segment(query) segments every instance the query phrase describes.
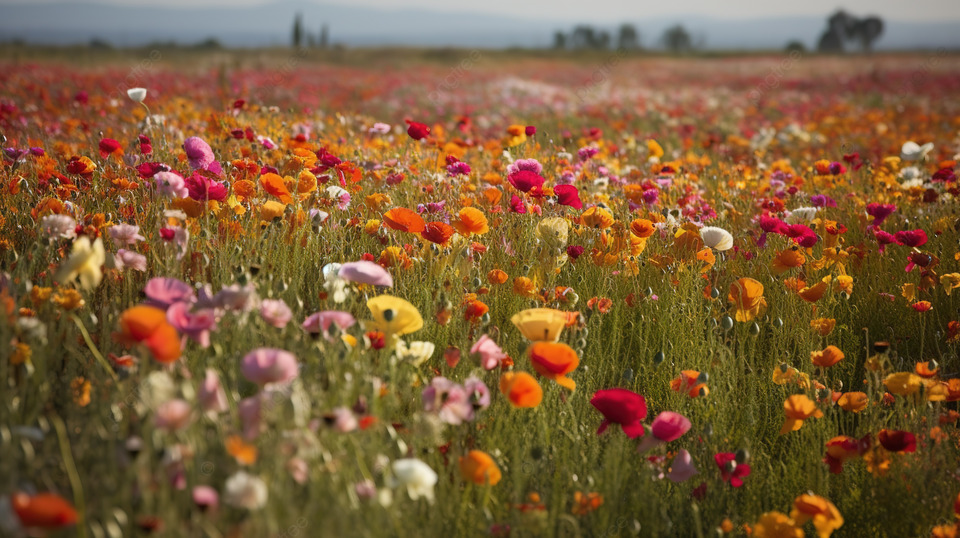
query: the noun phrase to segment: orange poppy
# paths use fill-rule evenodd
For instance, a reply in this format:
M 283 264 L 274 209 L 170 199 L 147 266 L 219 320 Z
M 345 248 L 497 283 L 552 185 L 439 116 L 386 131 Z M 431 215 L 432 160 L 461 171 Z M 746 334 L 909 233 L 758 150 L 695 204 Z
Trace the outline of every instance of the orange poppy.
M 442 222 L 430 222 L 425 225 L 425 229 L 420 233 L 423 238 L 433 243 L 444 245 L 447 243 L 455 232 L 454 227 Z
M 781 434 L 799 430 L 802 426 L 804 421 L 811 418 L 820 418 L 824 415 L 816 406 L 815 402 L 805 395 L 801 394 L 788 396 L 784 403 L 784 410 L 786 415 L 786 419 L 780 431 Z
M 270 194 L 278 198 L 283 203 L 287 204 L 294 202 L 287 187 L 283 179 L 279 175 L 272 173 L 268 173 L 261 176 L 259 179 L 261 186 Z
M 394 230 L 413 233 L 422 233 L 426 228 L 425 222 L 416 212 L 406 208 L 398 207 L 387 211 L 383 216 L 383 222 L 385 226 Z
M 683 370 L 678 377 L 671 380 L 670 385 L 671 389 L 678 392 L 686 392 L 689 397 L 694 398 L 700 396 L 705 396 L 709 394 L 709 389 L 705 383 L 700 382 L 701 372 L 696 370 Z
M 530 346 L 528 353 L 534 370 L 545 377 L 553 380 L 560 385 L 573 391 L 577 384 L 565 375 L 573 371 L 579 365 L 579 358 L 574 350 L 568 344 L 553 342 L 536 342 Z
M 836 320 L 832 318 L 817 318 L 810 321 L 811 330 L 812 329 L 817 332 L 820 336 L 825 337 L 829 335 L 833 330 L 836 324 Z
M 813 286 L 809 286 L 801 288 L 798 293 L 804 300 L 811 303 L 819 300 L 827 290 L 829 284 L 832 280 L 832 276 L 826 276 L 819 282 Z
M 180 338 L 175 328 L 167 322 L 165 310 L 145 305 L 140 305 L 127 310 L 122 314 L 120 319 L 121 331 L 119 338 L 124 344 L 140 343 L 145 345 L 157 361 L 164 363 L 175 362 L 181 356 Z
M 496 285 L 502 284 L 506 282 L 508 278 L 508 274 L 500 269 L 493 269 L 487 273 L 487 279 L 489 283 Z
M 58 495 L 51 493 L 42 493 L 32 496 L 18 491 L 11 496 L 10 503 L 24 527 L 49 529 L 74 525 L 77 520 L 77 513 L 73 506 L 66 500 Z
M 752 320 L 763 313 L 767 307 L 767 303 L 763 295 L 764 288 L 760 282 L 751 278 L 741 278 L 731 284 L 728 296 L 728 301 L 734 304 L 736 320 L 743 322 Z
M 826 368 L 835 365 L 844 358 L 843 352 L 835 346 L 829 345 L 824 350 L 811 352 L 811 359 L 814 365 Z
M 838 405 L 844 410 L 857 413 L 866 408 L 868 404 L 868 398 L 866 394 L 862 392 L 846 392 L 841 395 L 837 402 Z
M 501 375 L 499 387 L 502 394 L 506 395 L 511 404 L 515 407 L 524 408 L 531 408 L 536 407 L 542 402 L 542 389 L 536 379 L 531 375 L 525 372 L 506 372 Z
M 607 210 L 599 206 L 592 206 L 583 212 L 580 218 L 583 225 L 591 228 L 606 229 L 613 225 L 614 219 L 611 213 Z
M 465 303 L 464 319 L 468 321 L 477 321 L 489 311 L 489 307 L 483 302 L 476 299 L 474 294 L 472 298 L 468 299 Z
M 933 378 L 938 374 L 939 368 L 935 363 L 931 364 L 931 361 L 926 361 L 922 362 L 918 362 L 915 366 L 915 373 L 920 376 L 924 378 Z
M 638 218 L 631 222 L 630 227 L 631 233 L 640 238 L 645 238 L 650 237 L 654 233 L 656 229 L 654 225 L 650 220 Z
M 233 435 L 227 438 L 225 445 L 227 452 L 236 459 L 237 462 L 243 465 L 249 465 L 255 463 L 258 457 L 258 451 L 255 445 L 247 444 L 239 435 Z
M 464 207 L 458 212 L 458 217 L 453 223 L 454 228 L 463 235 L 467 235 L 471 234 L 482 235 L 489 231 L 488 221 L 483 212 L 478 209 L 471 207 Z
M 244 179 L 233 182 L 232 187 L 234 195 L 242 202 L 255 197 L 256 195 L 257 188 L 255 183 Z
M 800 267 L 806 262 L 806 258 L 800 249 L 796 247 L 791 247 L 780 252 L 771 262 L 771 269 L 774 274 L 779 275 L 793 268 Z
M 492 486 L 497 484 L 501 480 L 502 476 L 501 471 L 493 460 L 487 453 L 477 450 L 472 450 L 464 457 L 459 458 L 459 465 L 463 478 L 474 483 L 482 485 L 488 484 Z

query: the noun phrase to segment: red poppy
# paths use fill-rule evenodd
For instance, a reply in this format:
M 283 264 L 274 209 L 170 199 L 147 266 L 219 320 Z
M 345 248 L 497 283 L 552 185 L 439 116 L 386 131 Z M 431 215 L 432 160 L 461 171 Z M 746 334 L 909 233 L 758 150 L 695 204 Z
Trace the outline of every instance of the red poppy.
M 604 415 L 604 419 L 597 431 L 598 435 L 603 433 L 611 423 L 620 425 L 627 436 L 632 439 L 644 435 L 644 427 L 641 421 L 646 418 L 647 410 L 644 397 L 627 389 L 619 388 L 612 388 L 597 391 L 589 402 Z
M 107 138 L 103 138 L 99 143 L 99 151 L 102 158 L 106 158 L 113 154 L 118 153 L 122 153 L 121 146 L 119 142 L 113 139 Z
M 583 209 L 583 204 L 579 196 L 579 193 L 577 188 L 571 185 L 557 185 L 553 190 L 558 199 L 557 204 L 567 206 L 577 209 Z
M 892 430 L 882 429 L 878 435 L 878 439 L 881 445 L 887 450 L 891 452 L 900 452 L 913 453 L 916 449 L 916 442 L 914 434 L 906 431 L 896 430 Z
M 751 473 L 751 469 L 749 465 L 745 463 L 737 464 L 735 453 L 717 453 L 714 457 L 716 463 L 720 469 L 721 475 L 723 480 L 728 482 L 734 487 L 741 487 L 743 484 L 743 479 Z
M 544 178 L 535 172 L 528 170 L 519 170 L 507 176 L 508 182 L 518 190 L 524 192 L 528 192 L 532 189 L 542 187 L 545 180 Z
M 420 233 L 423 238 L 431 242 L 442 245 L 446 244 L 455 232 L 454 227 L 442 222 L 430 222 L 425 225 L 425 229 Z
M 894 234 L 895 239 L 898 244 L 910 247 L 918 247 L 923 245 L 926 243 L 928 238 L 925 232 L 921 229 L 916 229 L 914 230 L 909 230 L 899 231 Z
M 77 520 L 77 512 L 69 502 L 58 495 L 51 493 L 42 493 L 32 496 L 18 491 L 11 497 L 11 504 L 24 527 L 49 529 L 74 525 Z
M 418 141 L 427 137 L 430 133 L 430 128 L 425 124 L 409 120 L 405 120 L 408 125 L 407 133 L 412 138 Z

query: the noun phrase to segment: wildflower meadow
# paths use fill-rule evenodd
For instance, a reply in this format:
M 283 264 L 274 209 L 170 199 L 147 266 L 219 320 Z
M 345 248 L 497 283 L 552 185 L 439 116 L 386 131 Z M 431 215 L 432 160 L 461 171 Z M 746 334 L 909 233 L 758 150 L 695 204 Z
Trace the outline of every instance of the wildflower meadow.
M 301 56 L 209 55 L 190 63 L 149 51 L 136 58 L 23 59 L 0 64 L 0 536 L 169 537 L 422 536 L 734 536 L 773 537 L 956 536 L 960 502 L 960 211 L 960 65 L 954 55 L 667 57 L 593 56 L 565 59 L 476 51 L 440 58 L 371 57 L 355 63 Z

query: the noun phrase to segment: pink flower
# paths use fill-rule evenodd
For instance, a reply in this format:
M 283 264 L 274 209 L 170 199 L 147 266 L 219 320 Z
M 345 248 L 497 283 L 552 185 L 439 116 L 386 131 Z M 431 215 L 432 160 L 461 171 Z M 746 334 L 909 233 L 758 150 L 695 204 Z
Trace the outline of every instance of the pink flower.
M 430 385 L 423 390 L 422 397 L 425 412 L 436 412 L 441 420 L 447 424 L 458 425 L 465 421 L 472 421 L 474 417 L 474 409 L 471 403 L 469 395 L 464 387 L 441 376 L 437 376 L 432 380 Z
M 261 386 L 274 383 L 288 383 L 297 377 L 299 368 L 296 358 L 293 354 L 287 351 L 273 348 L 258 348 L 247 354 L 242 360 L 241 371 L 245 378 Z
M 627 436 L 632 439 L 644 435 L 644 428 L 641 421 L 647 416 L 647 409 L 644 397 L 627 389 L 619 388 L 597 390 L 590 402 L 604 417 L 597 431 L 598 435 L 603 433 L 611 423 L 619 424 Z
M 166 171 L 162 171 L 157 173 L 153 176 L 154 184 L 158 194 L 172 199 L 181 198 L 185 198 L 189 196 L 189 192 L 185 184 L 184 178 L 176 172 Z
M 205 377 L 201 383 L 197 394 L 198 402 L 203 410 L 210 413 L 221 413 L 226 412 L 229 408 L 225 392 L 221 384 L 219 376 L 216 370 L 208 368 L 205 373 Z
M 528 192 L 532 189 L 542 187 L 545 179 L 537 173 L 529 170 L 520 169 L 516 172 L 511 174 L 507 178 L 510 184 L 514 186 L 518 190 L 524 192 Z
M 223 183 L 214 180 L 198 173 L 195 173 L 185 180 L 185 184 L 190 198 L 199 201 L 222 201 L 226 199 L 228 194 L 227 189 Z
M 328 420 L 332 420 L 333 426 L 335 430 L 341 433 L 347 433 L 356 430 L 358 426 L 358 421 L 352 411 L 346 407 L 339 407 L 334 409 Z
M 579 196 L 579 192 L 577 188 L 571 185 L 556 185 L 553 190 L 558 199 L 557 203 L 563 205 L 571 207 L 575 209 L 582 209 L 583 204 Z
M 183 146 L 188 158 L 191 168 L 195 170 L 202 169 L 210 171 L 217 174 L 221 173 L 222 169 L 220 165 L 216 160 L 211 147 L 202 139 L 198 137 L 191 137 L 186 139 Z
M 192 303 L 196 301 L 195 293 L 191 286 L 175 278 L 161 277 L 155 277 L 148 281 L 143 291 L 147 299 L 145 303 L 165 310 L 175 303 L 179 302 Z
M 665 443 L 673 441 L 679 438 L 689 430 L 691 426 L 690 420 L 678 413 L 670 411 L 663 411 L 654 420 L 651 427 L 652 434 L 658 439 Z
M 894 243 L 896 239 L 894 235 L 882 230 L 874 228 L 873 232 L 874 236 L 878 243 L 879 247 L 878 249 L 880 253 L 884 252 L 887 245 Z
M 676 483 L 683 482 L 698 474 L 698 471 L 693 463 L 690 453 L 685 449 L 681 449 L 673 459 L 667 478 Z
M 189 424 L 191 416 L 191 407 L 189 403 L 181 399 L 173 399 L 162 404 L 156 409 L 155 420 L 157 428 L 171 432 L 182 429 Z
M 918 247 L 924 245 L 928 239 L 927 234 L 921 229 L 917 229 L 913 230 L 897 231 L 894 236 L 896 241 L 898 244 L 910 247 Z
M 735 453 L 717 453 L 714 457 L 716 463 L 720 470 L 721 474 L 723 480 L 729 482 L 733 487 L 737 488 L 743 486 L 743 479 L 751 473 L 751 469 L 749 465 L 745 463 L 737 464 Z
M 322 311 L 310 315 L 302 324 L 303 329 L 312 334 L 320 334 L 329 341 L 333 341 L 333 339 L 329 334 L 329 329 L 331 325 L 336 325 L 342 332 L 353 325 L 357 322 L 351 313 L 339 311 Z
M 293 315 L 291 310 L 282 299 L 266 299 L 261 302 L 260 313 L 265 322 L 277 328 L 284 328 L 291 319 Z
M 127 267 L 144 273 L 147 269 L 147 260 L 145 256 L 133 251 L 131 251 L 124 249 L 119 249 L 116 254 L 114 259 L 116 268 L 122 272 Z
M 251 396 L 240 401 L 238 405 L 238 409 L 243 431 L 243 438 L 249 441 L 254 439 L 258 436 L 262 429 L 261 412 L 261 401 L 259 396 Z
M 135 245 L 138 241 L 142 241 L 146 238 L 139 234 L 139 226 L 122 223 L 110 227 L 108 230 L 110 236 L 116 246 L 121 247 L 128 245 Z
M 481 366 L 487 370 L 492 370 L 500 366 L 501 361 L 507 357 L 500 347 L 487 335 L 483 334 L 471 348 L 469 352 L 479 354 Z
M 346 280 L 362 284 L 377 285 L 389 287 L 393 287 L 393 281 L 392 277 L 388 271 L 379 265 L 373 262 L 364 260 L 354 262 L 350 262 L 342 264 L 338 272 L 338 276 Z
M 216 510 L 219 504 L 219 496 L 217 491 L 212 487 L 204 485 L 195 486 L 192 492 L 192 498 L 195 505 L 204 511 L 212 511 Z
M 508 166 L 506 171 L 509 176 L 519 171 L 529 171 L 538 175 L 542 173 L 543 166 L 535 159 L 530 158 L 528 159 L 518 159 L 509 165 Z
M 874 218 L 871 226 L 875 227 L 880 226 L 885 219 L 897 209 L 896 205 L 890 204 L 871 203 L 866 206 L 866 213 Z
M 167 320 L 178 332 L 198 343 L 203 349 L 210 346 L 210 331 L 216 329 L 216 315 L 213 309 L 203 309 L 191 312 L 192 304 L 180 301 L 170 305 L 167 310 Z

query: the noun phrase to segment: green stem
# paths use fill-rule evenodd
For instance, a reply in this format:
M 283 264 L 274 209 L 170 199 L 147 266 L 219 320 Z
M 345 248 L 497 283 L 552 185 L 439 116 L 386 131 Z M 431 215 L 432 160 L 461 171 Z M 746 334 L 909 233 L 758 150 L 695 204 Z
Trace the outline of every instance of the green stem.
M 78 537 L 86 538 L 85 515 L 86 510 L 84 496 L 80 479 L 71 451 L 64 422 L 57 414 L 52 417 L 52 422 L 56 430 L 61 451 L 61 455 L 70 481 L 78 516 L 78 521 L 76 527 Z
M 118 376 L 109 363 L 98 350 L 91 338 L 87 330 L 80 319 L 74 314 L 69 315 L 80 331 L 90 351 L 98 361 L 110 375 L 114 382 L 119 382 Z

